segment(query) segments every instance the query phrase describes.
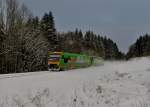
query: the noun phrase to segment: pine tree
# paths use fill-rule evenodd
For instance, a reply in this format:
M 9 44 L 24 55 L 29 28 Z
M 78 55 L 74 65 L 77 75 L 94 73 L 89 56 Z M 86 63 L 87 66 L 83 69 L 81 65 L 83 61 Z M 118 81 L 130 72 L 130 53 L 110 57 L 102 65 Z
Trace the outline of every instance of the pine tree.
M 133 45 L 131 45 L 128 52 L 126 56 L 127 56 L 127 59 L 135 57 L 148 56 L 150 55 L 150 35 L 146 34 L 144 36 L 140 36 Z
M 52 12 L 48 12 L 50 13 L 45 13 L 41 21 L 41 29 L 43 33 L 47 38 L 49 42 L 49 49 L 50 51 L 54 51 L 58 50 L 59 46 L 58 48 L 58 38 L 56 34 L 55 23 L 54 22 L 54 18 L 52 14 Z

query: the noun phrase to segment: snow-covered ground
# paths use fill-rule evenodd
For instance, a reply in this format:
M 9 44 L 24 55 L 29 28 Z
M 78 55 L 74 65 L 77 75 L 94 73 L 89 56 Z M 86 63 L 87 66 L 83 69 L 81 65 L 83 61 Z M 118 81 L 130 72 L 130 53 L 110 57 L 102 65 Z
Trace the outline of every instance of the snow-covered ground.
M 139 59 L 134 59 L 130 61 L 124 62 L 104 62 L 104 65 L 82 69 L 66 71 L 62 72 L 49 72 L 49 71 L 33 73 L 16 74 L 0 75 L 0 107 L 150 107 L 150 58 L 137 58 Z

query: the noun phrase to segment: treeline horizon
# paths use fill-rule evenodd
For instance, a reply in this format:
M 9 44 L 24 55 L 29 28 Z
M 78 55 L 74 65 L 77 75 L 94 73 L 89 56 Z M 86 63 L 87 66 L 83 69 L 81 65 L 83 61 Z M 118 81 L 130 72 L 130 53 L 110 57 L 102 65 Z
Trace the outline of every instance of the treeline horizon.
M 117 44 L 111 39 L 106 36 L 96 34 L 92 31 L 86 31 L 84 35 L 81 29 L 75 29 L 74 31 L 62 32 L 57 31 L 57 28 L 55 28 L 55 23 L 53 15 L 51 11 L 43 14 L 42 19 L 37 16 L 33 16 L 31 11 L 27 7 L 25 4 L 19 4 L 17 0 L 2 0 L 0 3 L 0 60 L 0 74 L 13 73 L 28 72 L 39 71 L 43 71 L 48 69 L 47 65 L 48 57 L 48 51 L 59 51 L 75 53 L 86 54 L 90 56 L 95 56 L 104 58 L 106 60 L 124 60 L 129 59 L 134 57 L 149 56 L 150 54 L 150 35 L 147 34 L 138 38 L 136 42 L 130 46 L 129 50 L 127 54 L 125 54 L 119 50 Z
M 90 36 L 88 37 L 94 38 L 95 38 L 95 40 L 93 39 L 88 38 L 90 39 L 87 41 L 91 41 L 86 45 L 90 45 L 87 47 L 90 49 L 85 50 L 83 53 L 85 52 L 85 53 L 89 55 L 100 56 L 104 58 L 104 59 L 115 60 L 113 59 L 118 60 L 127 60 L 131 58 L 139 57 L 150 56 L 150 34 L 146 33 L 145 34 L 138 37 L 133 44 L 130 45 L 127 52 L 123 52 L 119 50 L 117 43 L 116 43 L 111 39 L 105 35 L 106 36 L 102 36 L 98 34 L 95 34 L 93 31 L 89 30 L 85 32 L 84 31 L 84 36 L 82 31 L 80 28 L 80 30 L 76 28 L 74 31 L 69 30 L 68 32 L 62 32 L 64 33 L 59 32 L 58 35 L 59 37 L 59 35 L 63 36 L 66 35 L 66 38 L 70 36 L 75 36 L 71 38 L 77 38 L 76 37 L 78 38 L 78 33 L 82 35 L 84 39 L 85 38 L 86 38 L 85 41 L 86 41 L 88 33 Z M 104 50 L 105 49 L 101 46 L 104 46 L 104 44 L 104 40 L 110 43 L 111 45 L 105 46 L 106 47 L 107 47 L 108 51 L 111 46 L 112 46 L 113 43 L 116 48 L 117 52 L 118 53 L 114 53 L 117 55 L 117 54 L 120 56 L 115 56 L 114 54 L 114 57 L 112 53 L 112 55 L 105 56 L 104 54 L 109 54 L 107 50 L 107 52 L 103 52 Z M 97 42 L 96 40 L 101 40 L 98 45 L 99 45 L 98 49 L 100 49 L 100 53 L 95 52 L 95 54 L 93 50 L 89 51 L 89 53 L 86 51 L 91 49 L 90 48 L 93 44 L 90 44 L 90 42 L 95 42 L 95 46 Z M 82 50 L 80 48 L 82 47 L 79 47 L 79 50 L 73 51 L 68 50 L 64 52 L 71 52 L 82 53 Z M 80 41 L 75 41 L 75 39 L 74 40 L 74 42 L 76 42 L 80 43 Z M 84 44 L 85 43 L 81 44 L 84 45 Z M 100 43 L 101 42 L 103 42 L 103 43 Z M 93 47 L 92 49 L 94 49 Z M 111 43 L 110 42 L 111 40 Z M 63 51 L 63 48 L 62 49 Z

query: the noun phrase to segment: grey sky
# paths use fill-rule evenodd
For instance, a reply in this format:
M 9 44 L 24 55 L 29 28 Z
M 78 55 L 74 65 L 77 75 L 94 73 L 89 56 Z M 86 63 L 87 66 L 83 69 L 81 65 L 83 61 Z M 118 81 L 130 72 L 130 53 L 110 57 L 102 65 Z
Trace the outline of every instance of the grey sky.
M 52 11 L 55 19 L 56 29 L 59 31 L 64 31 L 73 30 L 76 28 L 82 29 L 83 31 L 92 30 L 96 33 L 102 35 L 106 35 L 115 41 L 118 45 L 121 50 L 125 52 L 128 50 L 128 46 L 135 42 L 136 38 L 141 35 L 150 32 L 150 0 L 20 0 L 22 1 L 26 4 L 33 13 L 33 14 L 41 17 L 44 13 L 45 12 L 47 12 Z

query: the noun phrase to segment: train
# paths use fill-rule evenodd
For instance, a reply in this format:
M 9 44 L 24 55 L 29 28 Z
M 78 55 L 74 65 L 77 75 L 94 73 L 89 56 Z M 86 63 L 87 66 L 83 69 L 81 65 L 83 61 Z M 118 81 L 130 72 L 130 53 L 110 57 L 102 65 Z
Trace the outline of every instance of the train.
M 71 53 L 63 52 L 49 52 L 48 55 L 48 69 L 51 71 L 62 71 L 71 69 L 75 69 L 88 67 L 94 64 L 94 57 L 89 56 L 84 54 Z

